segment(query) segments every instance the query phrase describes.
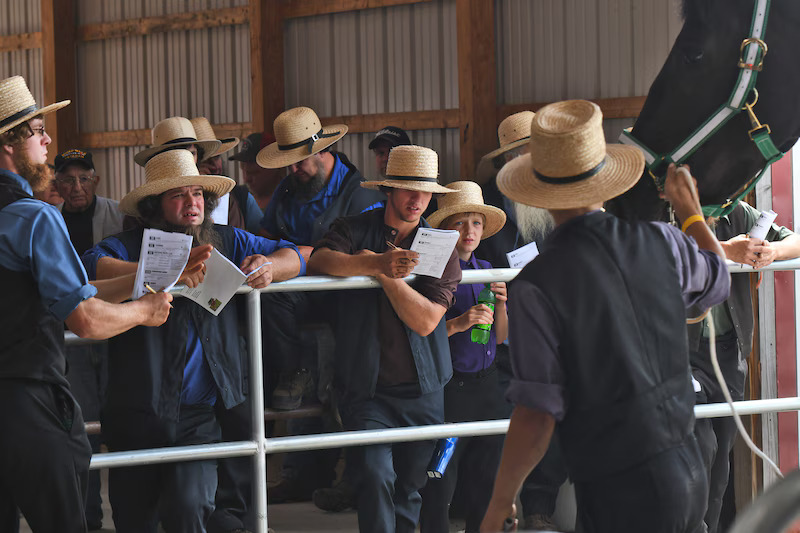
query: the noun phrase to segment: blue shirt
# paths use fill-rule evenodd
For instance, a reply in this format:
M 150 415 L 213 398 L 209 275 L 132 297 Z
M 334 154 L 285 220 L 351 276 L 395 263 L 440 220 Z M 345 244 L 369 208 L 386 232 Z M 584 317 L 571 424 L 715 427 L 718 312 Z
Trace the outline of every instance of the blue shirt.
M 97 294 L 97 289 L 88 283 L 87 275 L 72 245 L 64 220 L 57 208 L 36 199 L 21 199 L 0 210 L 0 266 L 18 272 L 31 272 L 45 305 L 56 318 L 64 321 L 81 302 Z M 30 184 L 19 175 L 0 168 L 0 174 L 15 181 L 28 193 L 32 194 Z
M 203 352 L 198 332 L 193 322 L 189 321 L 186 354 L 181 401 L 181 405 L 214 404 L 217 396 L 216 385 Z M 247 257 L 256 254 L 269 255 L 281 248 L 291 248 L 297 252 L 296 246 L 288 241 L 275 241 L 256 236 L 237 228 L 231 228 L 234 233 L 234 241 L 231 247 L 232 253 L 229 259 L 238 265 Z M 97 262 L 101 257 L 109 257 L 126 261 L 138 261 L 138 257 L 131 257 L 127 250 L 120 240 L 115 237 L 109 237 L 85 253 L 82 259 L 90 275 L 95 278 Z M 298 252 L 301 264 L 300 276 L 305 274 L 305 261 Z
M 497 340 L 494 326 L 490 331 L 489 342 L 485 345 L 471 342 L 471 328 L 466 331 L 453 334 L 449 337 L 449 341 L 453 370 L 457 372 L 477 372 L 490 366 L 495 357 Z M 470 308 L 476 305 L 479 293 L 484 288 L 484 284 L 459 284 L 455 292 L 455 303 L 448 310 L 445 315 L 446 321 L 455 318 L 465 313 Z M 493 266 L 487 261 L 477 259 L 473 253 L 468 261 L 459 260 L 462 271 L 469 269 L 487 269 Z
M 306 202 L 300 202 L 290 193 L 288 184 L 291 176 L 284 178 L 276 190 L 275 194 L 266 208 L 264 217 L 261 221 L 261 225 L 270 235 L 277 236 L 282 234 L 277 222 L 279 214 L 285 223 L 289 233 L 286 237 L 293 242 L 305 245 L 312 245 L 313 222 L 331 206 L 338 195 L 344 178 L 347 174 L 349 169 L 344 165 L 336 154 L 331 154 L 336 158 L 331 177 L 323 188 L 310 200 Z

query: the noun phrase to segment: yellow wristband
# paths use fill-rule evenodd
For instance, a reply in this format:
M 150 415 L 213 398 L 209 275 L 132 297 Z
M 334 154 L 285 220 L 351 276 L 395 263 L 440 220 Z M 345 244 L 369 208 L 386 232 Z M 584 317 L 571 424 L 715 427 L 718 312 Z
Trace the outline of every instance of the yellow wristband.
M 704 221 L 704 216 L 696 214 L 687 218 L 682 224 L 681 231 L 685 233 L 689 226 L 690 226 L 696 222 L 700 221 Z

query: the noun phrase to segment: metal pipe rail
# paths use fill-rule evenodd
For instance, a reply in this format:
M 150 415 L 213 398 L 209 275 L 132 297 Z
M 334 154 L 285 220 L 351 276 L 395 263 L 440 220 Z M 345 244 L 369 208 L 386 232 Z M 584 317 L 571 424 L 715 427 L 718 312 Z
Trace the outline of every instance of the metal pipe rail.
M 284 451 L 319 449 L 346 446 L 431 439 L 449 436 L 487 435 L 504 433 L 509 425 L 507 420 L 392 429 L 266 439 L 263 412 L 259 409 L 252 409 L 252 441 L 247 441 L 97 454 L 91 459 L 91 469 L 192 460 L 247 456 L 253 456 L 253 508 L 256 521 L 255 532 L 267 533 L 266 454 Z M 381 287 L 374 278 L 364 276 L 344 278 L 321 276 L 308 276 L 272 284 L 264 289 L 254 290 L 244 286 L 236 292 L 245 295 L 247 302 L 248 339 L 250 350 L 250 376 L 262 376 L 261 313 L 261 292 L 282 292 L 369 289 Z M 519 273 L 519 269 L 464 270 L 461 283 L 485 283 L 493 281 L 510 281 Z M 262 379 L 250 379 L 250 397 L 254 406 L 264 405 L 264 393 Z M 699 416 L 724 416 L 728 406 L 709 405 L 696 407 Z M 800 260 L 774 262 L 763 270 L 794 270 L 800 268 Z M 774 402 L 786 401 L 786 406 L 774 410 L 800 409 L 800 398 L 791 398 L 782 400 L 761 400 L 739 403 Z M 744 406 L 740 408 L 743 414 L 766 411 L 772 404 L 761 404 L 757 406 Z M 65 333 L 65 343 L 71 345 L 93 342 L 81 339 L 70 332 Z M 752 272 L 751 267 L 729 263 L 730 272 Z

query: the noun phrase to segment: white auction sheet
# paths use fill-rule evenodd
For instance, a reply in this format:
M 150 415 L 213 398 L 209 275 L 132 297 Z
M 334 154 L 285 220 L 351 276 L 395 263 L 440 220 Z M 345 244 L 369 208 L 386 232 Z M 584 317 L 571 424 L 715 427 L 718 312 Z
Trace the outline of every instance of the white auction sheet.
M 522 268 L 535 258 L 540 253 L 535 242 L 530 243 L 510 252 L 506 253 L 510 268 Z
M 754 239 L 765 240 L 771 226 L 778 214 L 771 210 L 762 212 L 759 218 L 749 232 L 749 238 Z
M 240 269 L 221 253 L 214 249 L 211 253 L 211 257 L 205 262 L 206 270 L 203 282 L 194 288 L 182 287 L 172 293 L 179 294 L 194 301 L 211 313 L 216 316 L 221 312 L 247 277 Z
M 419 227 L 410 249 L 420 254 L 419 262 L 412 273 L 418 275 L 424 275 L 437 278 L 441 277 L 459 238 L 459 232 L 454 230 L 444 230 Z
M 170 290 L 178 281 L 188 261 L 193 239 L 190 235 L 160 231 L 155 229 L 145 229 L 143 235 L 141 249 L 132 296 L 133 301 L 149 292 L 146 285 L 158 292 L 165 292 Z
M 219 200 L 218 205 L 211 214 L 212 221 L 216 224 L 224 225 L 228 225 L 230 193 L 226 193 L 226 194 L 220 197 Z

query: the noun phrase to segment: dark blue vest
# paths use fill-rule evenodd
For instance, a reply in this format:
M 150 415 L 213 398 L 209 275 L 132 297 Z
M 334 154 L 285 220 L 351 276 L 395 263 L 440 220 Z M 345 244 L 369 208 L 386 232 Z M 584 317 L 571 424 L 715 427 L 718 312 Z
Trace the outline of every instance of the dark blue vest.
M 36 283 L 30 272 L 20 272 L 0 267 L 0 274 L 3 280 L 3 295 L 4 309 L 0 323 L 0 379 L 33 379 L 68 386 L 65 376 L 66 364 L 64 353 L 64 325 L 44 305 Z M 0 209 L 4 208 L 15 201 L 32 197 L 16 183 L 7 177 L 0 176 Z
M 553 305 L 558 326 L 559 356 L 566 376 L 567 414 L 558 425 L 562 447 L 571 478 L 576 481 L 589 481 L 636 465 L 661 452 L 681 444 L 692 431 L 694 396 L 690 377 L 684 307 L 674 258 L 661 232 L 652 224 L 629 224 L 602 211 L 567 221 L 543 245 L 540 257 L 525 268 L 518 277 L 537 286 Z

